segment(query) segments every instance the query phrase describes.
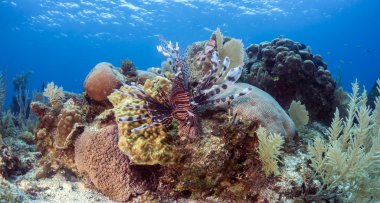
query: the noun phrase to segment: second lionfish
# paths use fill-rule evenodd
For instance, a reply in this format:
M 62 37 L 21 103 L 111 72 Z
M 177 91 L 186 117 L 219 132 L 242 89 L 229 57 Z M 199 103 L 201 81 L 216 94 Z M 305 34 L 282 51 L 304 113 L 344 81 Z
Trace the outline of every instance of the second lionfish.
M 252 88 L 247 88 L 240 92 L 223 98 L 213 99 L 214 96 L 221 93 L 238 80 L 242 70 L 241 66 L 229 69 L 230 63 L 229 57 L 225 57 L 219 69 L 220 62 L 217 50 L 211 53 L 211 60 L 212 68 L 203 77 L 195 87 L 190 87 L 188 80 L 188 67 L 183 59 L 179 55 L 179 47 L 177 42 L 176 47 L 170 42 L 163 46 L 157 46 L 158 51 L 160 52 L 171 61 L 172 68 L 175 73 L 175 77 L 172 86 L 171 91 L 167 93 L 161 89 L 158 89 L 158 94 L 159 100 L 149 95 L 145 90 L 134 84 L 130 85 L 124 84 L 128 87 L 129 91 L 121 91 L 121 93 L 142 101 L 145 103 L 142 105 L 132 105 L 126 104 L 125 108 L 145 110 L 149 113 L 145 114 L 119 118 L 119 122 L 135 122 L 150 119 L 152 122 L 142 125 L 131 130 L 131 133 L 138 132 L 155 125 L 162 125 L 169 128 L 172 123 L 173 119 L 179 123 L 179 135 L 194 138 L 199 134 L 198 125 L 198 118 L 197 111 L 200 107 L 208 105 L 216 105 L 220 103 L 229 102 L 236 98 L 244 95 L 250 92 Z

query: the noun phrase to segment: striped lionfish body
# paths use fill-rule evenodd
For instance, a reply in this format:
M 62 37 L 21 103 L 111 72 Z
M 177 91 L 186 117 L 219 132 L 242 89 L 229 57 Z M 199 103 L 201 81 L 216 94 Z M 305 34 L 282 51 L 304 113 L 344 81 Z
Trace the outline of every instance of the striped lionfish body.
M 119 118 L 119 122 L 134 122 L 146 119 L 152 119 L 151 123 L 132 129 L 131 132 L 135 132 L 143 130 L 152 126 L 161 124 L 167 128 L 172 124 L 173 119 L 177 121 L 179 125 L 179 134 L 184 136 L 195 137 L 198 135 L 198 125 L 197 108 L 207 105 L 217 105 L 217 104 L 231 101 L 237 97 L 243 96 L 251 91 L 251 88 L 247 88 L 240 92 L 223 98 L 215 99 L 211 99 L 216 95 L 220 94 L 237 81 L 241 75 L 242 67 L 237 67 L 229 69 L 230 59 L 226 56 L 220 68 L 218 52 L 214 51 L 211 58 L 212 68 L 199 82 L 196 87 L 190 88 L 188 84 L 188 68 L 183 59 L 179 55 L 179 48 L 177 43 L 175 47 L 170 42 L 162 46 L 157 46 L 157 50 L 160 52 L 172 62 L 172 68 L 176 74 L 169 94 L 158 88 L 158 93 L 155 98 L 146 93 L 143 89 L 135 85 L 127 85 L 131 91 L 121 91 L 121 93 L 143 101 L 144 105 L 137 106 L 125 105 L 125 108 L 146 110 L 149 114 Z

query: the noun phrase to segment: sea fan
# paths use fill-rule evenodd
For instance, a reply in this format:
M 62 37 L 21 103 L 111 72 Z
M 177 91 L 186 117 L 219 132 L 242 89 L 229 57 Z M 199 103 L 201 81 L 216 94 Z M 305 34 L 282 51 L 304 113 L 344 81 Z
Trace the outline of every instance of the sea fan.
M 188 84 L 188 68 L 186 64 L 179 54 L 179 49 L 178 42 L 175 46 L 170 42 L 157 46 L 157 50 L 167 57 L 176 72 L 171 91 L 168 94 L 161 89 L 158 90 L 158 95 L 154 98 L 147 93 L 141 88 L 134 84 L 130 85 L 125 84 L 130 91 L 121 91 L 121 93 L 143 101 L 145 104 L 141 106 L 137 106 L 125 105 L 126 108 L 135 109 L 140 109 L 148 111 L 148 114 L 119 118 L 119 122 L 134 122 L 142 120 L 151 119 L 151 123 L 132 129 L 131 132 L 141 131 L 154 125 L 162 124 L 169 128 L 174 118 L 179 124 L 179 134 L 193 138 L 198 135 L 198 118 L 197 111 L 199 107 L 207 105 L 217 105 L 217 104 L 230 101 L 237 97 L 247 94 L 252 88 L 245 88 L 242 92 L 223 98 L 213 100 L 212 98 L 225 90 L 239 79 L 242 70 L 241 66 L 229 69 L 230 63 L 229 57 L 225 57 L 220 72 L 218 68 L 219 66 L 218 52 L 214 51 L 211 58 L 212 68 L 201 80 L 195 87 L 191 88 Z M 220 82 L 219 81 L 225 74 L 224 80 Z M 216 85 L 218 81 L 220 83 Z

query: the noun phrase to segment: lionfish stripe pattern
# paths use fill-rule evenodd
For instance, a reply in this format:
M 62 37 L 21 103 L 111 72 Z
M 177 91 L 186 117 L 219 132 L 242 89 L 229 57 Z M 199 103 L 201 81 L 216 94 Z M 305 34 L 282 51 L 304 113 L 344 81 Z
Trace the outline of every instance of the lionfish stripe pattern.
M 125 104 L 124 107 L 131 109 L 142 110 L 144 110 L 157 111 L 153 109 L 148 109 L 148 106 L 144 104 L 145 105 L 133 105 Z
M 135 133 L 146 129 L 155 125 L 159 125 L 160 124 L 159 121 L 158 122 L 154 122 L 144 125 L 138 127 L 131 130 L 130 131 L 131 133 Z
M 220 98 L 213 100 L 209 100 L 205 101 L 204 105 L 216 105 L 220 103 L 230 102 L 231 101 L 239 97 L 243 96 L 247 94 L 251 91 L 252 91 L 252 88 L 246 88 L 244 89 L 239 93 L 234 94 L 224 98 Z
M 171 91 L 167 93 L 159 87 L 156 96 L 152 97 L 141 88 L 136 85 L 131 85 L 123 84 L 128 87 L 128 91 L 118 90 L 121 94 L 143 101 L 143 105 L 135 105 L 125 104 L 124 108 L 144 110 L 148 113 L 118 118 L 120 122 L 133 122 L 151 119 L 151 123 L 145 124 L 131 130 L 131 133 L 139 132 L 155 125 L 162 125 L 168 128 L 172 125 L 173 120 L 177 121 L 179 125 L 179 134 L 195 138 L 198 134 L 198 118 L 197 111 L 201 106 L 208 105 L 216 105 L 222 103 L 231 101 L 236 98 L 245 95 L 251 91 L 251 88 L 247 88 L 240 92 L 223 98 L 213 99 L 212 98 L 224 91 L 238 80 L 242 71 L 241 67 L 237 67 L 229 69 L 230 63 L 229 57 L 225 57 L 220 67 L 219 55 L 217 51 L 213 51 L 211 58 L 212 69 L 205 75 L 195 87 L 191 88 L 188 83 L 189 75 L 188 67 L 183 58 L 179 54 L 179 47 L 177 42 L 175 46 L 170 42 L 165 41 L 163 45 L 157 46 L 157 50 L 165 56 L 171 62 L 172 68 L 175 72 L 175 78 L 174 78 Z
M 143 120 L 150 118 L 151 117 L 147 114 L 143 115 L 139 115 L 133 116 L 123 117 L 119 118 L 119 122 L 133 122 Z

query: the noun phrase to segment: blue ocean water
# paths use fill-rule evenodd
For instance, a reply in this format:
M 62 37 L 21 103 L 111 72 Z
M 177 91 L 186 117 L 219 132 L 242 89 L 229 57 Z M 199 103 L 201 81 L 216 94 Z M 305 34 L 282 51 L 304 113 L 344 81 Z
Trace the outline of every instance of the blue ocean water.
M 349 91 L 351 82 L 356 78 L 369 89 L 377 78 L 380 78 L 379 50 L 380 44 L 380 1 L 374 0 L 260 0 L 253 1 L 245 0 L 226 1 L 218 0 L 137 0 L 131 1 L 120 0 L 0 0 L 0 69 L 7 67 L 8 73 L 8 104 L 13 93 L 11 80 L 15 75 L 23 71 L 33 71 L 27 89 L 41 91 L 42 83 L 53 81 L 67 90 L 82 93 L 83 81 L 88 72 L 99 62 L 105 61 L 119 66 L 121 59 L 130 58 L 140 70 L 153 66 L 159 66 L 164 59 L 156 50 L 155 46 L 159 43 L 158 36 L 162 36 L 173 41 L 178 41 L 183 49 L 195 41 L 207 40 L 212 32 L 219 26 L 226 36 L 242 39 L 245 45 L 271 40 L 280 35 L 308 45 L 312 48 L 313 53 L 322 55 L 334 77 L 338 77 L 339 70 L 342 70 L 342 81 L 345 89 Z

